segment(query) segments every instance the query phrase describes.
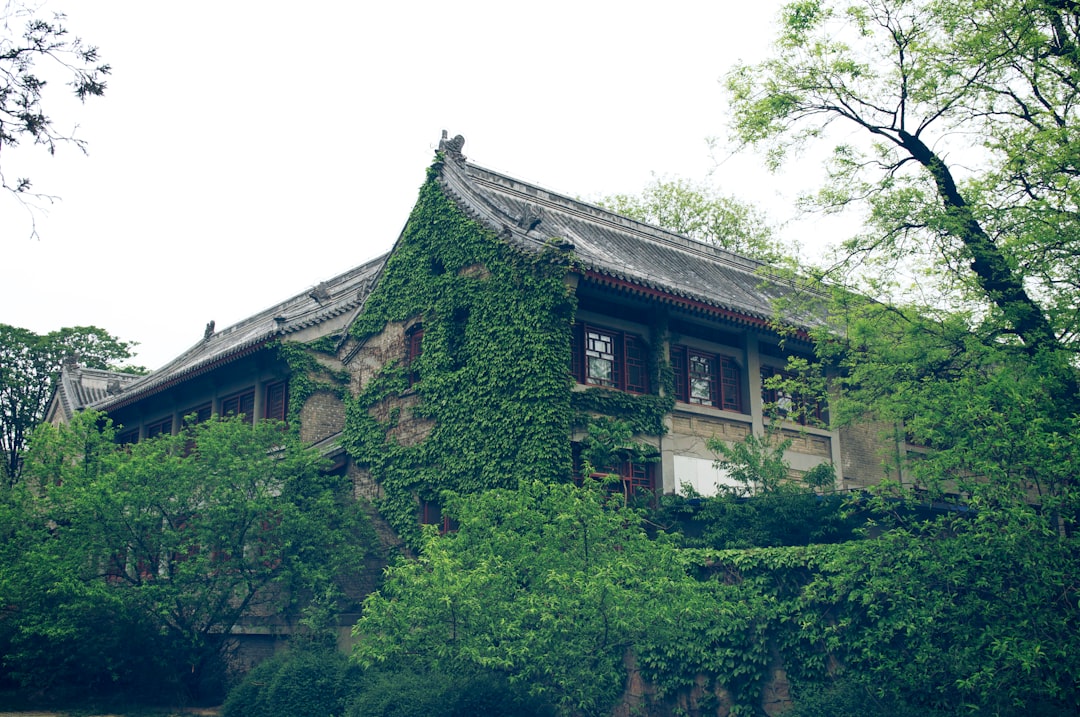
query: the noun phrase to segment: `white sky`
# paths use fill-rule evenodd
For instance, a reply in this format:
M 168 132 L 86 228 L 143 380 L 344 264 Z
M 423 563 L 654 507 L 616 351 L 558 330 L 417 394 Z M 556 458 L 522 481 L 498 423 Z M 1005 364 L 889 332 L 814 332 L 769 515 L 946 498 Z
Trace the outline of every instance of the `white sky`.
M 725 98 L 719 80 L 736 60 L 760 60 L 769 50 L 780 1 L 736 2 L 729 0 L 486 2 L 308 2 L 92 0 L 51 0 L 45 10 L 64 10 L 71 32 L 97 45 L 114 70 L 105 96 L 79 107 L 59 86 L 48 107 L 61 131 L 78 122 L 78 134 L 89 142 L 89 157 L 63 146 L 53 158 L 36 148 L 4 153 L 2 168 L 9 181 L 29 174 L 37 190 L 63 197 L 36 221 L 40 239 L 30 239 L 30 217 L 10 196 L 0 195 L 0 322 L 44 332 L 66 326 L 93 324 L 140 345 L 136 362 L 155 369 L 199 340 L 210 319 L 221 329 L 390 249 L 407 217 L 443 129 L 465 136 L 469 160 L 560 192 L 589 199 L 606 194 L 639 192 L 655 174 L 702 179 L 714 164 L 704 138 L 726 138 Z M 791 220 L 799 171 L 772 178 L 761 170 L 762 158 L 750 154 L 721 162 L 712 178 L 723 191 L 754 200 L 779 223 Z M 790 243 L 823 244 L 827 223 L 790 222 L 782 235 Z

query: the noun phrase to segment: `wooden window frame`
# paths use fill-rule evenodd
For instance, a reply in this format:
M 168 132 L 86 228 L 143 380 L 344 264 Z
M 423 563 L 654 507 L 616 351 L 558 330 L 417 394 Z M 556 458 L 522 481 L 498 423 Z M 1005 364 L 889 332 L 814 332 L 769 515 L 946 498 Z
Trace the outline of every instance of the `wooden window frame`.
M 648 361 L 648 345 L 639 335 L 585 323 L 575 323 L 572 332 L 572 358 L 571 371 L 576 381 L 584 385 L 605 387 L 637 394 L 648 394 L 650 389 Z M 591 359 L 607 363 L 611 372 L 594 371 Z
M 194 415 L 195 417 L 191 423 L 196 424 L 204 422 L 210 419 L 212 415 L 212 404 L 208 402 L 185 410 L 181 415 L 185 418 Z
M 262 419 L 286 422 L 288 415 L 288 382 L 283 380 L 265 385 Z
M 404 340 L 404 365 L 407 370 L 406 375 L 409 389 L 420 381 L 420 376 L 418 368 L 413 368 L 413 364 L 423 355 L 423 344 L 424 328 L 422 324 L 416 324 L 408 329 L 405 333 Z
M 225 417 L 232 415 L 236 415 L 245 416 L 249 423 L 254 421 L 255 388 L 251 387 L 231 394 L 221 399 L 220 406 L 220 416 Z M 250 399 L 249 408 L 245 410 L 246 399 Z M 235 409 L 231 404 L 235 402 Z
M 453 520 L 443 512 L 441 504 L 437 501 L 429 500 L 421 500 L 420 505 L 419 516 L 421 525 L 437 525 L 440 535 L 444 535 L 457 531 L 459 526 L 457 521 Z
M 804 396 L 798 394 L 792 395 L 783 394 L 777 389 L 766 388 L 765 381 L 774 376 L 779 376 L 786 380 L 797 378 L 793 374 L 785 370 L 769 365 L 761 365 L 761 387 L 763 404 L 770 404 L 775 405 L 780 416 L 785 420 L 794 421 L 802 425 L 821 424 L 828 424 L 828 413 L 827 404 L 817 398 L 811 401 Z M 789 416 L 793 411 L 781 405 L 784 400 L 788 401 L 791 406 L 799 408 L 795 417 Z
M 159 435 L 172 435 L 174 421 L 172 415 L 147 424 L 145 432 L 147 439 L 153 438 Z
M 599 470 L 590 474 L 590 478 L 599 479 L 614 475 L 619 477 L 619 482 L 606 485 L 610 493 L 620 492 L 627 503 L 634 497 L 646 497 L 655 508 L 658 491 L 656 486 L 657 472 L 655 462 L 641 462 L 623 461 L 614 466 L 609 466 L 604 470 Z M 581 487 L 584 481 L 580 443 L 575 442 L 572 446 L 573 474 L 574 482 Z
M 678 344 L 671 347 L 671 361 L 675 382 L 675 398 L 680 402 L 742 413 L 746 413 L 741 390 L 741 368 L 731 356 L 704 351 L 683 345 Z M 695 375 L 693 369 L 694 364 L 707 367 L 709 371 L 705 377 L 698 373 L 698 380 L 708 381 L 709 398 L 694 394 L 694 382 Z
M 139 428 L 133 428 L 131 429 L 123 430 L 116 435 L 116 443 L 120 445 L 128 445 L 136 443 L 139 441 Z

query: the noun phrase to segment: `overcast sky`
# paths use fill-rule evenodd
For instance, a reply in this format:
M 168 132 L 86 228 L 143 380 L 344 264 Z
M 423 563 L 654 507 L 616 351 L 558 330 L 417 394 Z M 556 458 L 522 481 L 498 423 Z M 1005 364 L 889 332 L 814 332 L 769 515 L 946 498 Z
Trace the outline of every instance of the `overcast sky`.
M 701 179 L 715 166 L 712 180 L 724 191 L 757 201 L 776 222 L 788 222 L 783 236 L 789 244 L 820 245 L 831 238 L 819 222 L 791 222 L 800 171 L 770 178 L 754 154 L 728 159 L 725 147 L 710 154 L 706 137 L 727 138 L 725 99 L 720 80 L 733 62 L 760 60 L 768 51 L 780 0 L 629 2 L 547 0 L 543 3 L 485 2 L 333 2 L 277 3 L 241 1 L 50 0 L 45 10 L 65 11 L 71 32 L 97 45 L 113 69 L 106 95 L 80 106 L 65 99 L 50 107 L 59 130 L 78 122 L 78 135 L 89 142 L 89 157 L 62 146 L 55 157 L 24 147 L 1 158 L 8 181 L 29 174 L 36 189 L 63 198 L 35 219 L 40 237 L 32 240 L 29 214 L 7 195 L 0 196 L 0 322 L 44 332 L 66 326 L 93 324 L 140 345 L 136 362 L 155 369 L 199 340 L 208 320 L 221 329 L 388 250 L 404 224 L 443 128 L 466 137 L 464 153 L 471 161 L 560 192 L 589 199 L 606 194 L 639 192 L 655 174 Z

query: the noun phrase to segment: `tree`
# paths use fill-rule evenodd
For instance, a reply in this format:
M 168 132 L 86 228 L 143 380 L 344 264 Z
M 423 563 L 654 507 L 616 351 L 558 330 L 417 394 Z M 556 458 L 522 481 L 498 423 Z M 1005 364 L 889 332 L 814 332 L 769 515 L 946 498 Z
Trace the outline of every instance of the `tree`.
M 183 689 L 197 695 L 212 668 L 232 644 L 233 627 L 246 618 L 298 619 L 302 607 L 316 597 L 323 607 L 347 600 L 341 581 L 361 573 L 376 540 L 344 477 L 322 473 L 323 459 L 279 423 L 265 421 L 252 425 L 240 419 L 216 419 L 187 427 L 178 434 L 122 446 L 114 444 L 111 422 L 100 414 L 85 411 L 63 426 L 42 425 L 34 434 L 26 458 L 24 480 L 12 489 L 10 503 L 15 517 L 0 578 L 3 603 L 17 608 L 3 623 L 8 643 L 4 663 L 32 685 L 46 688 L 50 680 L 85 679 L 86 675 L 126 675 L 108 663 L 137 650 L 111 654 L 82 643 L 88 620 L 101 613 L 125 616 L 114 628 L 150 635 L 156 644 L 165 646 L 166 674 L 181 676 Z M 82 663 L 57 670 L 57 655 L 84 654 Z M 98 624 L 105 651 L 116 634 Z
M 381 589 L 365 601 L 363 615 L 353 632 L 359 639 L 353 655 L 367 668 L 378 665 L 466 675 L 479 669 L 504 676 L 513 685 L 525 685 L 568 715 L 607 715 L 627 684 L 628 665 L 635 663 L 663 696 L 694 689 L 700 676 L 728 689 L 747 715 L 759 701 L 763 666 L 770 662 L 763 632 L 768 604 L 753 587 L 693 578 L 694 561 L 663 534 L 651 539 L 637 510 L 626 507 L 620 497 L 609 498 L 600 483 L 586 487 L 525 481 L 519 490 L 495 490 L 455 498 L 446 504 L 461 524 L 457 533 L 439 537 L 432 529 L 425 533 L 420 557 L 392 566 Z
M 9 484 L 18 480 L 21 470 L 21 457 L 27 438 L 43 417 L 51 396 L 55 389 L 65 357 L 77 357 L 82 365 L 91 368 L 142 372 L 140 367 L 119 368 L 115 363 L 132 357 L 135 343 L 123 341 L 96 327 L 70 327 L 40 335 L 25 329 L 0 324 L 0 449 L 3 453 L 3 464 L 0 468 L 0 478 Z
M 1080 344 L 1080 218 L 1076 129 L 1080 104 L 1080 6 L 1071 0 L 802 0 L 785 7 L 775 57 L 755 67 L 738 66 L 726 78 L 735 114 L 735 134 L 742 142 L 769 147 L 771 160 L 778 167 L 788 150 L 825 136 L 837 137 L 827 185 L 810 202 L 828 211 L 860 206 L 866 210 L 867 231 L 844 244 L 838 265 L 826 275 L 837 290 L 829 335 L 820 342 L 828 360 L 844 372 L 848 415 L 871 413 L 904 423 L 914 439 L 937 448 L 935 467 L 955 474 L 1006 474 L 1020 490 L 1035 477 L 1059 496 L 1076 490 L 1076 417 L 1080 410 L 1076 362 Z
M 85 153 L 86 144 L 84 140 L 56 129 L 43 104 L 51 75 L 65 79 L 79 101 L 104 94 L 110 66 L 101 61 L 98 49 L 77 37 L 72 38 L 64 23 L 65 16 L 57 12 L 48 19 L 38 16 L 36 7 L 28 7 L 18 0 L 6 0 L 0 16 L 0 154 L 5 158 L 8 153 L 2 150 L 14 147 L 25 141 L 42 146 L 52 155 L 60 144 L 72 144 Z M 32 180 L 23 176 L 9 183 L 0 166 L 0 186 L 18 197 L 30 195 Z
M 1075 125 L 1080 84 L 1080 62 L 1075 43 L 1080 37 L 1080 14 L 1069 0 L 1013 0 L 1009 2 L 910 0 L 804 1 L 787 6 L 777 57 L 755 68 L 737 67 L 728 77 L 739 139 L 752 143 L 773 141 L 777 161 L 786 147 L 818 136 L 823 125 L 842 120 L 877 142 L 869 159 L 850 144 L 835 148 L 832 182 L 819 198 L 834 207 L 865 199 L 870 201 L 872 235 L 851 242 L 849 253 L 915 252 L 944 259 L 953 271 L 949 276 L 998 313 L 1006 329 L 1030 353 L 1070 348 L 1080 327 L 1080 312 L 1053 301 L 1063 290 L 1076 291 L 1077 194 L 1068 181 L 1077 171 L 1076 146 L 1068 130 Z M 965 179 L 964 159 L 949 160 L 964 148 L 957 136 L 972 136 L 976 160 L 986 168 Z
M 640 221 L 650 223 L 747 257 L 768 263 L 777 263 L 784 257 L 773 237 L 773 230 L 767 220 L 755 206 L 721 193 L 708 184 L 692 182 L 683 178 L 669 179 L 656 178 L 640 195 L 613 195 L 601 198 L 598 203 L 607 209 Z

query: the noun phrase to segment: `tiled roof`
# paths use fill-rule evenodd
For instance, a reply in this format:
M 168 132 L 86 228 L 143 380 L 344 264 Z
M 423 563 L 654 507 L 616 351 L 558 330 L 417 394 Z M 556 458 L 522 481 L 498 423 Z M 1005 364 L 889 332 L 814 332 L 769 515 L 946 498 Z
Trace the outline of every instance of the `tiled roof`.
M 127 387 L 143 378 L 142 376 L 106 370 L 82 367 L 76 364 L 64 363 L 53 400 L 59 404 L 58 410 L 62 411 L 65 419 L 69 421 L 75 413 L 92 403 L 117 395 Z
M 774 300 L 795 291 L 790 283 L 768 272 L 768 266 L 722 249 L 647 224 L 631 220 L 591 204 L 564 196 L 464 161 L 460 155 L 447 151 L 439 177 L 444 190 L 468 213 L 523 248 L 538 251 L 557 240 L 570 245 L 579 268 L 594 278 L 647 293 L 683 299 L 686 303 L 764 324 L 775 317 Z M 784 320 L 803 329 L 820 323 L 822 316 L 814 311 L 795 312 L 792 308 Z
M 386 260 L 385 255 L 317 285 L 313 288 L 220 331 L 214 331 L 212 325 L 207 327 L 207 336 L 169 363 L 125 388 L 121 396 L 106 396 L 94 404 L 93 408 L 104 410 L 114 409 L 204 372 L 220 364 L 242 356 L 274 339 L 281 338 L 340 316 L 356 312 L 367 299 Z

